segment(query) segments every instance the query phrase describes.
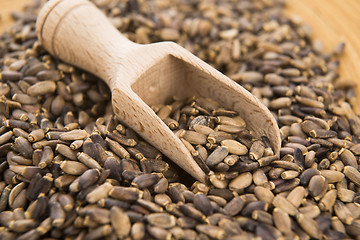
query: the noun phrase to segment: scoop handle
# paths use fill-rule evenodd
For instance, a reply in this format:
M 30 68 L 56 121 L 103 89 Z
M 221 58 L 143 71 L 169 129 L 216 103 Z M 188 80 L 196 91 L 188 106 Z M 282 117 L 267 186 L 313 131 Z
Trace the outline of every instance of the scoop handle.
M 116 74 L 118 64 L 124 64 L 123 60 L 128 52 L 142 46 L 129 40 L 125 37 L 111 24 L 103 13 L 93 4 L 86 0 L 51 0 L 44 5 L 39 14 L 36 24 L 37 34 L 41 44 L 54 56 L 66 62 L 90 72 L 104 80 L 111 87 L 110 81 Z
M 104 80 L 111 89 L 114 112 L 125 124 L 133 129 L 146 140 L 152 144 L 191 175 L 204 183 L 206 179 L 205 174 L 192 158 L 189 152 L 182 143 L 140 97 L 131 90 L 131 82 L 148 67 L 150 63 L 157 59 L 161 52 L 167 51 L 162 43 L 150 46 L 133 43 L 125 37 L 111 24 L 103 13 L 93 4 L 86 0 L 51 0 L 45 4 L 39 14 L 36 25 L 37 33 L 40 41 L 44 48 L 57 58 L 90 72 Z M 152 48 L 150 52 L 147 47 Z

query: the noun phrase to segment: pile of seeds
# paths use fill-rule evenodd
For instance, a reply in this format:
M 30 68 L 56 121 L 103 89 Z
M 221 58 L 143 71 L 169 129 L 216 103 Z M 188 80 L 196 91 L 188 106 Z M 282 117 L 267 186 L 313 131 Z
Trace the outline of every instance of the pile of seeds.
M 130 129 L 122 125 L 112 112 L 109 90 L 104 83 L 92 76 L 51 57 L 38 43 L 34 29 L 36 16 L 42 1 L 38 1 L 23 13 L 12 14 L 17 23 L 0 37 L 0 239 L 7 239 L 182 239 L 250 239 L 256 237 L 264 239 L 322 239 L 357 238 L 360 234 L 360 177 L 358 162 L 360 151 L 360 120 L 351 107 L 356 100 L 352 83 L 343 81 L 337 74 L 338 58 L 345 46 L 341 44 L 330 53 L 323 53 L 320 41 L 311 41 L 311 29 L 296 18 L 290 19 L 282 16 L 283 2 L 275 0 L 204 1 L 188 0 L 93 0 L 107 15 L 112 23 L 132 40 L 141 43 L 169 40 L 176 41 L 248 89 L 268 106 L 278 121 L 282 138 L 281 157 L 275 158 L 267 138 L 254 139 L 241 117 L 229 109 L 224 109 L 211 99 L 195 98 L 182 100 L 176 99 L 162 106 L 153 106 L 154 110 L 185 144 L 204 171 L 209 173 L 209 184 L 204 184 L 193 180 L 164 156 Z

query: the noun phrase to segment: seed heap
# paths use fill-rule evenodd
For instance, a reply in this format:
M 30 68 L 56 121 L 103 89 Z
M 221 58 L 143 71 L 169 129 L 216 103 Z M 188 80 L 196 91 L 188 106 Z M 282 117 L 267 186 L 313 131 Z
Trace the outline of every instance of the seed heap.
M 257 236 L 266 239 L 355 238 L 360 235 L 360 176 L 358 165 L 360 150 L 360 120 L 351 107 L 355 102 L 353 84 L 342 80 L 337 73 L 339 62 L 336 58 L 342 53 L 344 45 L 340 43 L 331 54 L 323 53 L 319 41 L 311 41 L 311 30 L 296 18 L 289 19 L 281 15 L 282 1 L 223 0 L 219 6 L 215 1 L 174 0 L 170 1 L 140 0 L 93 0 L 108 16 L 115 26 L 132 40 L 141 43 L 169 40 L 176 41 L 241 84 L 265 103 L 272 111 L 281 129 L 282 143 L 280 158 L 274 158 L 267 138 L 254 139 L 237 113 L 230 110 L 223 109 L 210 99 L 194 98 L 183 100 L 175 99 L 166 105 L 152 107 L 159 116 L 182 140 L 204 171 L 209 172 L 209 183 L 189 182 L 188 177 L 156 150 L 119 122 L 111 111 L 110 93 L 106 85 L 94 77 L 53 58 L 39 46 L 34 29 L 37 9 L 41 6 L 41 0 L 23 13 L 12 14 L 17 23 L 0 37 L 0 193 L 0 239 L 32 239 L 47 238 L 64 239 L 209 239 L 250 239 Z

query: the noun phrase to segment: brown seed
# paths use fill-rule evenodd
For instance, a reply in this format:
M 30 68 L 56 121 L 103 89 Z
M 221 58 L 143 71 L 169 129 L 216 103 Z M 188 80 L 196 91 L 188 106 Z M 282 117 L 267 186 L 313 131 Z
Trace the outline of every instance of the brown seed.
M 310 205 L 299 208 L 299 212 L 305 216 L 306 217 L 311 218 L 315 218 L 319 216 L 320 214 L 320 210 L 318 206 L 317 205 L 313 205 L 309 204 Z
M 192 144 L 197 145 L 203 145 L 207 142 L 207 138 L 206 135 L 193 131 L 188 131 L 190 130 L 186 131 L 185 130 L 184 139 Z
M 214 134 L 216 132 L 213 129 L 207 126 L 198 124 L 195 124 L 193 127 L 193 129 L 197 132 L 201 134 L 203 134 L 207 136 L 210 134 Z
M 238 214 L 242 209 L 244 206 L 244 201 L 239 197 L 235 197 L 228 203 L 224 206 L 224 213 L 230 216 L 234 216 Z
M 178 202 L 177 207 L 178 205 L 179 210 L 185 215 L 189 217 L 198 221 L 203 221 L 205 219 L 205 215 L 194 207 L 188 204 L 185 204 L 181 202 Z
M 338 171 L 328 170 L 320 170 L 320 174 L 325 177 L 328 181 L 329 184 L 338 182 L 342 181 L 343 177 L 344 179 L 344 174 Z
M 33 149 L 27 139 L 26 139 L 22 137 L 17 137 L 14 142 L 13 149 L 20 153 L 23 156 L 27 158 L 31 158 L 33 153 Z
M 354 219 L 351 212 L 341 201 L 337 200 L 336 199 L 334 207 L 334 211 L 337 217 L 345 224 L 350 224 L 352 223 Z
M 30 142 L 32 143 L 35 142 L 42 140 L 45 136 L 45 134 L 43 130 L 41 129 L 36 129 L 38 130 L 33 130 L 28 136 L 29 143 Z
M 279 97 L 281 98 L 277 98 L 273 100 L 269 103 L 269 108 L 274 109 L 278 109 L 285 108 L 290 106 L 292 102 L 291 98 L 287 97 Z
M 224 140 L 231 139 L 233 139 L 232 135 L 229 133 L 219 131 L 219 132 L 212 133 L 208 135 L 207 140 L 210 143 L 214 144 L 219 143 Z
M 220 142 L 221 146 L 226 147 L 228 150 L 230 154 L 243 155 L 247 154 L 248 150 L 246 146 L 235 140 L 229 139 L 225 139 L 227 140 L 223 140 Z
M 273 220 L 274 224 L 280 231 L 286 235 L 291 233 L 291 220 L 288 214 L 289 213 L 287 213 L 279 208 L 274 208 L 273 213 Z
M 210 225 L 200 224 L 196 226 L 196 230 L 205 234 L 214 239 L 225 239 L 226 235 L 225 231 L 221 228 L 216 226 Z
M 278 208 L 289 214 L 291 216 L 295 216 L 298 212 L 297 208 L 288 200 L 285 198 L 279 195 L 278 195 L 276 196 L 275 196 L 272 202 L 273 205 Z
M 91 203 L 95 203 L 99 201 L 101 199 L 106 198 L 109 194 L 109 193 L 113 188 L 113 186 L 111 184 L 106 182 L 107 183 L 101 184 L 103 185 L 98 186 L 93 190 L 89 193 L 87 194 L 86 199 L 87 201 Z
M 131 237 L 135 240 L 139 240 L 144 239 L 145 235 L 145 226 L 143 222 L 135 222 L 131 227 Z
M 252 182 L 252 174 L 248 172 L 247 172 L 240 174 L 240 175 L 232 180 L 229 184 L 229 189 L 233 191 L 239 191 L 249 186 Z
M 116 199 L 124 201 L 135 201 L 138 199 L 142 197 L 142 193 L 139 189 L 132 187 L 128 187 L 114 186 L 112 190 L 110 190 L 109 195 L 110 196 Z
M 50 165 L 51 161 L 52 162 L 54 158 L 54 154 L 51 148 L 52 147 L 46 146 L 43 148 L 43 152 L 39 163 L 38 166 L 43 169 L 44 168 L 49 165 Z
M 162 228 L 166 228 L 166 229 L 174 227 L 176 224 L 176 219 L 174 216 L 167 213 L 154 213 L 147 215 L 145 218 L 148 223 L 155 226 Z
M 68 186 L 74 182 L 76 178 L 76 176 L 72 175 L 64 174 L 66 175 L 62 175 L 56 178 L 54 182 L 55 187 L 59 188 L 60 189 L 61 189 Z
M 112 207 L 110 211 L 110 217 L 112 226 L 114 231 L 115 231 L 118 238 L 123 238 L 129 235 L 129 234 L 131 230 L 131 223 L 129 217 L 121 208 L 117 207 Z
M 271 225 L 273 225 L 273 218 L 271 214 L 265 211 L 261 210 L 254 210 L 252 213 L 252 219 L 259 221 L 259 222 Z
M 315 200 L 318 200 L 326 193 L 328 185 L 328 182 L 326 178 L 322 176 L 318 175 L 314 175 L 310 180 L 308 190 L 311 196 L 314 197 Z
M 204 160 L 198 151 L 194 150 L 196 151 L 192 151 L 191 154 L 193 158 L 199 166 L 204 172 L 205 174 L 209 174 L 210 170 L 208 166 L 208 164 L 207 166 Z M 206 149 L 205 150 L 206 152 Z
M 199 193 L 198 194 L 197 193 L 193 199 L 194 206 L 203 213 L 208 216 L 212 214 L 213 213 L 213 209 L 210 201 L 206 195 Z
M 169 232 L 169 231 L 159 227 L 148 225 L 147 225 L 146 229 L 149 233 L 150 235 L 156 239 L 163 240 L 170 240 L 171 238 L 171 232 Z
M 19 233 L 28 231 L 35 227 L 37 223 L 35 220 L 31 219 L 20 219 L 22 220 L 17 220 L 9 222 L 9 229 L 15 232 L 17 232 Z
M 351 166 L 357 169 L 358 168 L 358 164 L 356 158 L 352 152 L 350 150 L 346 149 L 341 149 L 339 152 L 340 159 L 343 161 L 344 165 Z
M 11 208 L 14 209 L 13 207 L 14 203 L 15 200 L 20 193 L 20 192 L 26 188 L 26 183 L 24 182 L 22 182 L 18 184 L 11 189 L 8 199 L 8 203 Z
M 327 192 L 320 201 L 318 205 L 321 211 L 327 211 L 331 209 L 334 206 L 337 195 L 337 190 L 333 189 Z
M 80 162 L 74 161 L 63 161 L 60 165 L 61 169 L 66 173 L 72 175 L 80 175 L 84 173 L 88 168 L 87 166 Z
M 27 94 L 29 94 L 31 96 L 37 96 L 44 95 L 46 94 L 55 92 L 56 88 L 56 83 L 52 81 L 42 81 L 30 86 L 27 90 Z
M 318 225 L 316 221 L 300 213 L 296 215 L 296 219 L 299 224 L 306 233 L 309 234 L 312 238 L 319 239 L 321 238 L 320 232 L 321 232 Z
M 89 168 L 94 169 L 99 169 L 100 171 L 101 167 L 100 164 L 94 159 L 90 157 L 90 156 L 83 152 L 77 154 L 77 159 Z
M 295 100 L 299 103 L 306 106 L 315 108 L 319 108 L 324 109 L 324 103 L 323 103 L 319 101 L 308 98 L 307 97 L 295 96 Z
M 157 174 L 145 174 L 138 176 L 133 179 L 132 184 L 132 185 L 137 187 L 141 189 L 147 188 L 151 186 L 152 186 L 158 182 L 160 178 L 159 177 Z
M 56 147 L 56 151 L 67 158 L 69 158 L 69 159 L 74 161 L 77 160 L 76 153 L 77 152 L 72 151 L 67 145 L 61 144 L 57 144 Z
M 355 194 L 355 192 L 351 190 L 344 188 L 337 188 L 337 191 L 338 199 L 345 203 L 346 202 L 352 202 L 354 198 Z
M 112 233 L 112 229 L 111 225 L 107 224 L 106 225 L 102 225 L 96 228 L 92 229 L 89 233 L 85 235 L 84 239 L 94 240 L 96 239 L 100 239 L 105 237 L 111 234 Z
M 267 203 L 272 203 L 272 202 L 274 198 L 274 194 L 268 189 L 262 186 L 257 186 L 254 188 L 254 192 L 256 196 L 258 199 Z
M 126 150 L 126 149 L 119 144 L 119 143 L 108 138 L 105 139 L 105 140 L 107 144 L 113 152 L 121 158 L 130 159 L 130 155 Z
M 50 208 L 50 214 L 52 225 L 56 227 L 60 227 L 64 224 L 66 216 L 66 212 L 64 210 L 58 202 L 52 202 Z
M 299 207 L 302 202 L 304 198 L 305 196 L 306 198 L 307 193 L 304 187 L 300 186 L 298 186 L 291 191 L 286 198 L 287 198 L 287 200 L 291 202 L 295 207 Z
M 117 142 L 123 145 L 132 147 L 136 145 L 137 143 L 138 142 L 134 140 L 136 139 L 128 138 L 128 137 L 118 133 L 119 132 L 115 131 L 111 133 L 108 133 L 107 135 L 108 137 Z
M 299 172 L 297 171 L 292 170 L 288 170 L 281 173 L 281 178 L 287 180 L 296 178 L 299 174 Z
M 226 156 L 227 156 L 229 152 L 227 148 L 225 147 L 220 147 L 216 149 L 208 156 L 208 158 L 206 160 L 206 164 L 211 167 L 215 166 L 216 165 L 222 161 L 223 161 Z
M 258 140 L 259 141 L 255 141 L 251 146 L 249 150 L 249 155 L 251 159 L 256 160 L 260 159 L 263 156 L 265 149 L 264 143 L 262 141 Z
M 7 132 L 1 135 L 0 138 L 0 145 L 4 145 L 3 144 L 8 142 L 11 138 L 13 135 L 13 131 L 7 131 Z
M 229 180 L 225 178 L 224 174 L 220 173 L 219 174 L 215 173 L 216 174 L 210 174 L 209 179 L 212 184 L 217 188 L 221 189 L 225 189 L 227 187 Z
M 352 181 L 352 182 L 358 186 L 360 186 L 360 175 L 359 171 L 355 168 L 351 166 L 345 166 L 343 172 L 348 179 Z
M 217 132 L 218 131 L 222 131 L 228 133 L 232 133 L 234 134 L 239 133 L 245 130 L 245 126 L 242 127 L 229 125 L 220 124 L 219 126 L 218 124 L 214 130 Z
M 279 160 L 275 160 L 277 161 L 272 161 L 271 165 L 275 167 L 281 168 L 288 169 L 290 170 L 301 171 L 302 168 L 298 164 L 291 162 Z

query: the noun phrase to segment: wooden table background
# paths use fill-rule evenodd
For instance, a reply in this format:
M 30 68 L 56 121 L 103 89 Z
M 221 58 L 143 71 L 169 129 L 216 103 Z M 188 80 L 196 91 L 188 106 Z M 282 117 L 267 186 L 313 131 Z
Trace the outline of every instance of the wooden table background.
M 289 15 L 298 15 L 302 17 L 305 22 L 310 23 L 313 29 L 314 34 L 314 38 L 319 39 L 323 41 L 325 50 L 332 50 L 340 41 L 344 41 L 346 45 L 345 53 L 341 60 L 340 71 L 340 77 L 349 81 L 353 81 L 360 86 L 360 12 L 360 0 L 287 0 L 288 2 L 285 13 Z M 20 11 L 25 5 L 31 2 L 31 0 L 0 0 L 0 13 L 1 17 L 0 24 L 0 34 L 11 24 L 10 12 L 16 10 Z M 354 106 L 358 113 L 360 109 L 360 104 Z M 356 87 L 357 94 L 360 96 L 360 87 Z M 358 97 L 358 104 L 360 101 L 360 97 Z

